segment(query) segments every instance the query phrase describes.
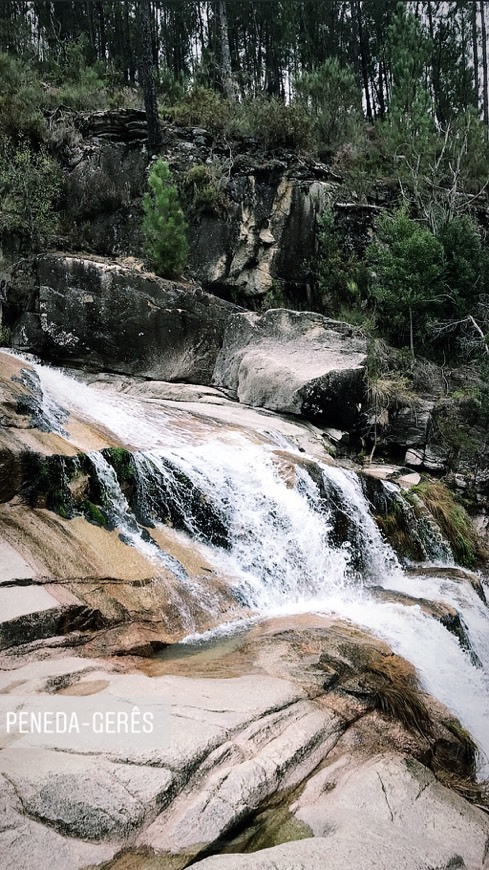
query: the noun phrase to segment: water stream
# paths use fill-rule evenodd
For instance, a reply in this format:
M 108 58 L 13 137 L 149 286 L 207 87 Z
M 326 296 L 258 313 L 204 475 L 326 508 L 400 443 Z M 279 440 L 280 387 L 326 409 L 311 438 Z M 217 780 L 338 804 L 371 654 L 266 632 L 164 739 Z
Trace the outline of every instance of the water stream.
M 440 564 L 437 576 L 405 573 L 374 522 L 357 474 L 304 455 L 268 416 L 265 434 L 240 427 L 240 407 L 231 408 L 233 422 L 227 425 L 186 409 L 76 382 L 65 373 L 46 366 L 36 366 L 44 394 L 44 411 L 59 432 L 59 407 L 87 424 L 100 426 L 133 451 L 140 493 L 156 526 L 162 522 L 157 506 L 159 491 L 174 500 L 175 511 L 184 518 L 183 531 L 202 547 L 209 562 L 228 578 L 237 600 L 259 617 L 312 611 L 333 614 L 367 628 L 388 641 L 393 649 L 413 663 L 426 690 L 445 703 L 471 732 L 481 748 L 481 777 L 489 773 L 489 610 L 468 583 L 453 580 Z M 126 541 L 153 559 L 160 560 L 178 577 L 179 563 L 161 551 L 135 517 L 112 468 L 99 452 L 90 454 L 112 512 L 112 519 Z M 474 655 L 463 649 L 455 636 L 416 605 L 410 607 L 399 602 L 378 600 L 370 589 L 373 585 L 453 605 L 462 616 Z

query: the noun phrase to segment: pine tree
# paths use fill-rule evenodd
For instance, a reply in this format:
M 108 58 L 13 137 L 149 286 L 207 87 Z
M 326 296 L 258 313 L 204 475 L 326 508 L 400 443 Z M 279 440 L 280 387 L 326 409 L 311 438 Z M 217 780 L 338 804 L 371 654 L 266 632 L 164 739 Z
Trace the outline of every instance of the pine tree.
M 405 210 L 401 209 L 393 215 L 385 215 L 379 220 L 376 237 L 367 250 L 367 260 L 372 270 L 371 294 L 375 302 L 378 323 L 393 343 L 402 345 L 409 339 L 411 353 L 414 359 L 414 331 L 421 338 L 426 337 L 426 328 L 429 320 L 439 314 L 444 298 L 443 278 L 444 254 L 442 245 L 429 230 L 409 218 Z
M 143 208 L 144 213 L 143 228 L 145 239 L 145 248 L 158 275 L 167 278 L 179 277 L 185 266 L 188 252 L 188 244 L 186 234 L 186 223 L 175 186 L 171 182 L 171 175 L 167 162 L 158 159 L 152 167 L 148 181 L 149 191 L 144 195 Z

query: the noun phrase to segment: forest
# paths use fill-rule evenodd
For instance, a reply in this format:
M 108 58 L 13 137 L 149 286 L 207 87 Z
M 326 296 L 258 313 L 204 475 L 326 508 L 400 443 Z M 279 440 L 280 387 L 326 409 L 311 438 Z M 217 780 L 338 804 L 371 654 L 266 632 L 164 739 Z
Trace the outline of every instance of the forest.
M 311 265 L 316 310 L 375 325 L 389 341 L 440 356 L 464 353 L 488 356 L 488 252 L 487 248 L 488 120 L 487 4 L 470 0 L 398 2 L 390 0 L 144 0 L 3 0 L 0 27 L 0 175 L 2 232 L 19 232 L 28 247 L 37 250 L 49 243 L 63 210 L 63 181 L 58 160 L 69 125 L 58 123 L 72 112 L 145 106 L 151 153 L 160 152 L 162 123 L 201 127 L 226 140 L 241 139 L 270 150 L 288 149 L 323 160 L 342 182 L 342 196 L 364 204 L 373 201 L 380 185 L 389 192 L 390 210 L 378 220 L 374 241 L 360 256 L 344 248 L 330 208 L 322 214 L 319 257 Z M 204 207 L 213 208 L 221 192 L 221 180 L 206 168 L 198 179 L 195 185 Z

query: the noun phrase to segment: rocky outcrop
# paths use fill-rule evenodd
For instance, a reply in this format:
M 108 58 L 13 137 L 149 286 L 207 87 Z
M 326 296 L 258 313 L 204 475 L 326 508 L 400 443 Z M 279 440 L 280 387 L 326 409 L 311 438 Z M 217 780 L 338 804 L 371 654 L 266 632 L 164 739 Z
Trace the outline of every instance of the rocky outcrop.
M 204 213 L 192 222 L 190 230 L 190 267 L 197 278 L 208 290 L 243 299 L 261 299 L 278 287 L 283 288 L 288 298 L 307 299 L 311 291 L 311 264 L 316 252 L 316 221 L 318 214 L 331 196 L 331 184 L 315 178 L 312 171 L 308 180 L 294 177 L 293 171 L 287 172 L 283 166 L 282 171 L 263 172 L 251 168 L 248 176 L 237 175 L 230 177 L 223 189 L 226 197 L 227 219 Z
M 223 346 L 217 361 L 214 373 L 214 384 L 233 390 L 240 402 L 288 413 L 299 414 L 324 425 L 352 429 L 357 424 L 362 403 L 365 397 L 366 342 L 362 332 L 344 323 L 327 319 L 318 314 L 275 309 L 262 315 L 247 313 L 232 315 L 225 331 Z
M 256 141 L 242 138 L 225 139 L 199 127 L 182 127 L 166 122 L 162 128 L 164 143 L 161 157 L 168 161 L 187 209 L 190 249 L 189 268 L 194 277 L 208 290 L 232 298 L 261 298 L 278 284 L 293 298 L 309 298 L 311 262 L 316 253 L 316 218 L 324 203 L 335 198 L 338 178 L 326 165 L 285 150 L 266 152 Z M 136 255 L 141 251 L 142 195 L 145 189 L 148 164 L 146 121 L 144 111 L 117 109 L 80 115 L 63 113 L 53 123 L 65 176 L 64 205 L 71 249 L 87 250 L 103 256 Z M 196 167 L 210 170 L 219 203 L 218 209 L 209 205 L 195 209 L 188 192 L 187 174 Z
M 192 286 L 169 282 L 131 267 L 94 259 L 67 255 L 54 254 L 37 257 L 31 274 L 28 264 L 24 266 L 22 276 L 15 273 L 8 293 L 7 316 L 11 318 L 13 345 L 55 361 L 160 379 L 205 384 L 210 382 L 228 318 L 239 309 Z M 17 293 L 17 286 L 29 283 L 24 277 L 26 269 L 31 281 L 30 292 Z

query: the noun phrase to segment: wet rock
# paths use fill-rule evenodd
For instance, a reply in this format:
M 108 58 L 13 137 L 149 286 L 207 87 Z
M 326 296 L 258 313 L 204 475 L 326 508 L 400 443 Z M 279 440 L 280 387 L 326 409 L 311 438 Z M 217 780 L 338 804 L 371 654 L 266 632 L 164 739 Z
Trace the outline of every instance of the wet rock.
M 34 294 L 37 311 L 24 313 L 13 324 L 12 339 L 14 346 L 41 354 L 51 360 L 85 366 L 90 369 L 103 369 L 163 380 L 206 384 L 210 382 L 229 316 L 240 309 L 196 288 L 163 280 L 129 267 L 87 258 L 63 255 L 47 255 L 37 258 Z M 9 292 L 9 300 L 16 298 L 16 280 L 14 275 Z M 37 327 L 32 329 L 32 317 Z
M 99 612 L 81 605 L 72 605 L 60 607 L 54 597 L 51 605 L 44 590 L 34 587 L 34 591 L 29 591 L 23 586 L 19 593 L 24 600 L 24 607 L 35 607 L 44 602 L 45 609 L 32 612 L 0 622 L 0 649 L 26 644 L 36 640 L 67 634 L 77 631 L 92 631 L 102 628 L 105 624 L 105 620 Z M 3 604 L 3 600 L 11 590 L 1 589 L 0 598 Z M 36 603 L 35 596 L 39 597 L 43 594 L 47 601 Z
M 330 320 L 318 314 L 275 309 L 262 315 L 247 313 L 233 315 L 230 319 L 224 335 L 223 346 L 216 364 L 213 380 L 215 384 L 233 390 L 240 402 L 304 416 L 318 423 L 339 428 L 353 428 L 359 420 L 359 410 L 365 397 L 366 341 L 361 331 L 344 323 Z
M 469 570 L 462 567 L 448 565 L 444 565 L 442 568 L 438 567 L 426 566 L 419 568 L 407 567 L 406 570 L 409 573 L 420 574 L 429 576 L 432 575 L 439 576 L 440 572 L 449 579 L 454 580 L 458 582 L 470 584 L 480 599 L 486 604 L 486 598 L 482 581 L 479 575 Z
M 379 586 L 372 586 L 371 590 L 375 597 L 381 600 L 398 602 L 406 606 L 419 606 L 424 612 L 438 620 L 449 631 L 456 636 L 462 648 L 468 651 L 474 661 L 474 655 L 471 650 L 466 627 L 463 622 L 460 615 L 456 609 L 450 605 L 439 601 L 432 601 L 425 598 L 417 598 L 401 592 L 385 589 Z M 438 574 L 442 573 L 443 569 L 438 568 Z M 475 656 L 475 664 L 480 664 Z
M 427 400 L 418 399 L 410 405 L 397 404 L 389 415 L 389 423 L 386 435 L 387 442 L 408 448 L 424 447 L 427 443 L 431 418 L 434 402 Z

